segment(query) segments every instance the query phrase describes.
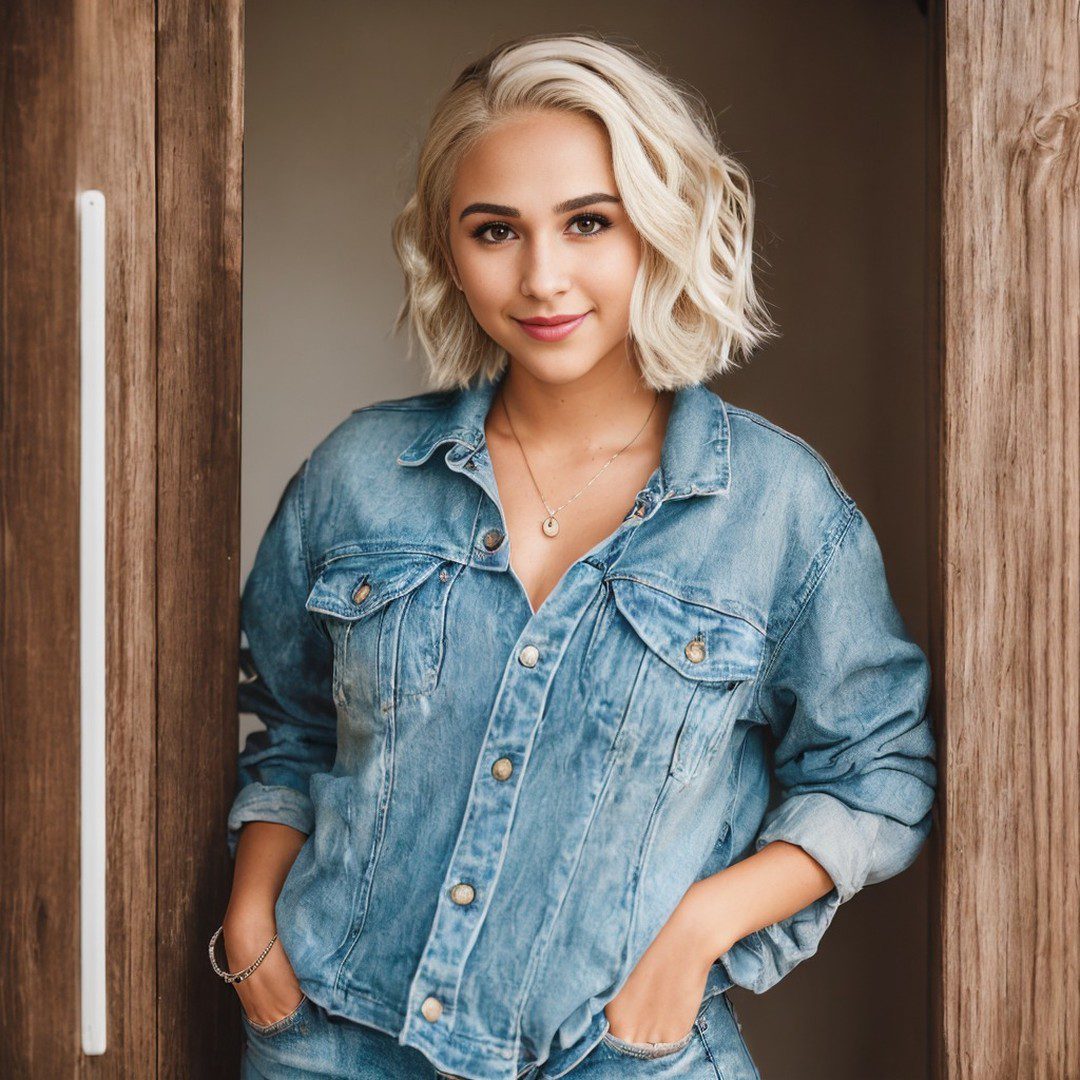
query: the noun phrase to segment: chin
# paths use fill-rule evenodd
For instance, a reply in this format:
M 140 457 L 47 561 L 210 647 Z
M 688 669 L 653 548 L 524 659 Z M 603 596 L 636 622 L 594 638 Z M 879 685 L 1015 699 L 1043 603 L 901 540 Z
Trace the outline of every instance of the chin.
M 540 357 L 510 353 L 512 363 L 518 365 L 538 381 L 555 385 L 563 385 L 572 383 L 588 375 L 600 362 L 601 357 L 597 355 L 586 356 L 566 354 L 559 356 L 553 350 L 546 355 Z

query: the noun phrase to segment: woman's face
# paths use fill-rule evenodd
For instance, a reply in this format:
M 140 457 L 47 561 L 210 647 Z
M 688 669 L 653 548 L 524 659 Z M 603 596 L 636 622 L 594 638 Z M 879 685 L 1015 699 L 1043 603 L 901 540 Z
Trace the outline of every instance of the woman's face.
M 561 383 L 581 377 L 596 366 L 626 363 L 630 297 L 640 261 L 640 238 L 623 209 L 614 179 L 608 136 L 602 125 L 586 116 L 558 110 L 547 110 L 506 119 L 486 134 L 461 161 L 450 200 L 450 242 L 455 278 L 481 328 L 539 380 Z M 522 324 L 530 318 L 584 316 L 572 327 L 540 329 Z

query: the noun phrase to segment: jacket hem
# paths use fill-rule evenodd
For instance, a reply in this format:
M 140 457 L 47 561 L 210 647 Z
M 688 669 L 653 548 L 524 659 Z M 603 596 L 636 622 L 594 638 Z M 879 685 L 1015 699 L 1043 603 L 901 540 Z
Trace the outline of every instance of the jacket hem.
M 373 1028 L 396 1039 L 400 1045 L 407 1046 L 424 1054 L 436 1070 L 447 1073 L 466 1073 L 480 1080 L 514 1080 L 540 1063 L 519 1057 L 514 1063 L 515 1049 L 509 1043 L 457 1033 L 449 1036 L 441 1046 L 433 1046 L 426 1038 L 415 1041 L 401 1037 L 406 1025 L 406 1017 L 399 1009 L 369 995 L 354 991 L 336 990 L 326 983 L 298 977 L 301 990 L 314 1002 L 332 1014 Z M 599 1026 L 595 1020 L 582 1038 L 589 1039 L 595 1034 L 598 1042 L 607 1020 L 601 1012 Z M 548 1059 L 549 1063 L 576 1051 L 576 1045 Z M 556 1074 L 540 1074 L 546 1077 L 562 1076 L 565 1070 Z

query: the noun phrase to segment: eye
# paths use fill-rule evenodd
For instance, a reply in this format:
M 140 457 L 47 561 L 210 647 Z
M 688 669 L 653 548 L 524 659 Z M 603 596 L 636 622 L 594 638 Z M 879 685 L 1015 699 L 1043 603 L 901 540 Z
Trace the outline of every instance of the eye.
M 470 235 L 484 243 L 495 245 L 502 243 L 502 239 L 491 239 L 485 238 L 483 234 L 487 233 L 490 230 L 502 230 L 511 231 L 510 226 L 503 222 L 492 222 L 480 226 L 471 231 Z
M 577 235 L 586 236 L 595 236 L 611 227 L 612 223 L 609 219 L 602 215 L 593 213 L 595 214 L 581 214 L 572 219 L 571 224 L 582 222 L 594 223 L 597 227 L 586 232 L 580 233 Z
M 498 246 L 506 242 L 506 232 L 513 233 L 511 226 L 505 222 L 495 221 L 482 224 L 471 231 L 470 235 L 482 243 L 492 246 Z M 574 225 L 585 223 L 591 226 L 587 231 L 574 232 L 574 235 L 583 238 L 590 238 L 596 236 L 610 228 L 613 224 L 610 219 L 600 213 L 581 213 L 572 218 L 569 224 Z M 497 231 L 499 238 L 489 238 L 484 235 L 490 232 L 494 235 Z

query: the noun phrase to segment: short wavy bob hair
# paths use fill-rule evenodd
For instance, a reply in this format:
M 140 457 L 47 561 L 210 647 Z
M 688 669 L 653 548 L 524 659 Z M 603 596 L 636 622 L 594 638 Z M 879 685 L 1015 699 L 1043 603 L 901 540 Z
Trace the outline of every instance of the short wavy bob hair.
M 698 94 L 663 75 L 636 45 L 615 45 L 596 33 L 534 34 L 507 42 L 465 68 L 437 103 L 419 152 L 415 192 L 392 224 L 393 245 L 405 276 L 405 297 L 393 330 L 409 324 L 427 357 L 433 389 L 463 388 L 477 375 L 494 380 L 509 361 L 507 353 L 480 327 L 450 274 L 449 219 L 450 199 L 458 162 L 492 126 L 517 113 L 553 108 L 572 111 L 600 120 L 609 136 L 614 174 L 626 212 L 642 239 L 642 259 L 631 296 L 628 344 L 646 385 L 659 391 L 704 381 L 733 367 L 764 338 L 779 336 L 755 291 L 752 275 L 753 196 L 750 179 L 742 166 L 720 149 L 709 109 Z

